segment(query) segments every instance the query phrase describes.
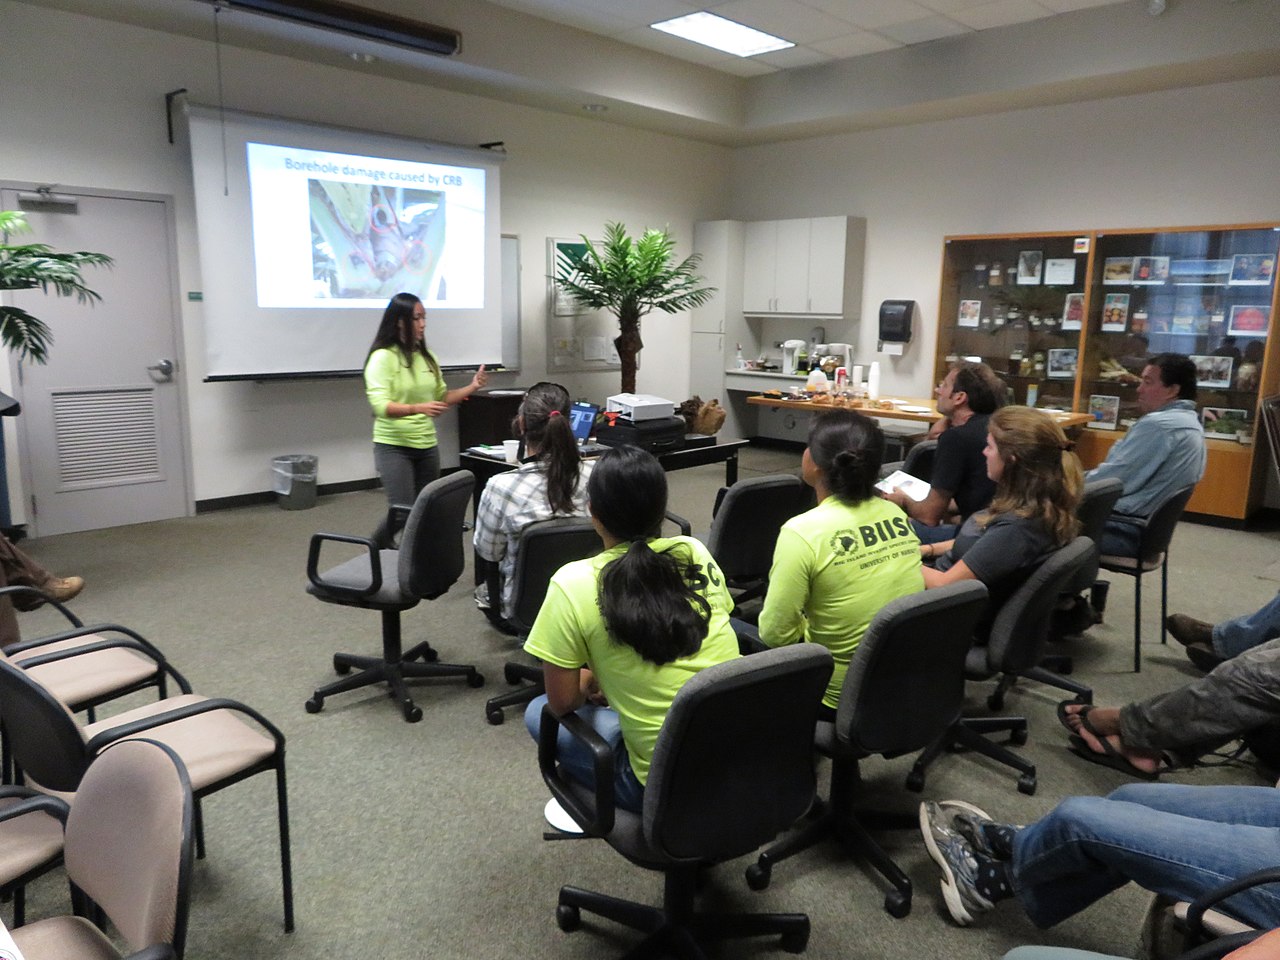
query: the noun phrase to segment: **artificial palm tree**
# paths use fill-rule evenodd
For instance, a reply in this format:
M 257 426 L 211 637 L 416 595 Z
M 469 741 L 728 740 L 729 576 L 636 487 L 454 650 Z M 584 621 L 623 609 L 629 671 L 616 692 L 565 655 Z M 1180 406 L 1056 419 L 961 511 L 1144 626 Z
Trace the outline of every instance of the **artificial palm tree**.
M 51 287 L 58 296 L 76 296 L 80 302 L 89 303 L 100 300 L 101 296 L 85 285 L 80 270 L 86 266 L 109 266 L 113 260 L 107 255 L 83 251 L 64 253 L 55 252 L 46 244 L 36 243 L 20 245 L 0 243 L 0 290 L 16 290 L 40 288 L 47 293 Z M 0 304 L 0 344 L 19 353 L 20 359 L 42 364 L 46 362 L 53 334 L 44 322 L 18 307 Z M 22 211 L 0 211 L 0 238 L 31 230 Z
M 705 304 L 715 292 L 715 288 L 699 286 L 704 280 L 694 272 L 701 258 L 694 253 L 677 264 L 673 262 L 674 241 L 667 230 L 647 229 L 639 239 L 631 239 L 622 223 L 608 223 L 604 240 L 599 249 L 586 236 L 582 237 L 586 248 L 580 252 L 561 249 L 557 257 L 556 279 L 570 299 L 587 308 L 608 310 L 618 318 L 620 332 L 614 341 L 621 363 L 621 392 L 634 394 L 636 387 L 637 354 L 643 346 L 640 334 L 640 318 L 653 309 L 676 313 Z

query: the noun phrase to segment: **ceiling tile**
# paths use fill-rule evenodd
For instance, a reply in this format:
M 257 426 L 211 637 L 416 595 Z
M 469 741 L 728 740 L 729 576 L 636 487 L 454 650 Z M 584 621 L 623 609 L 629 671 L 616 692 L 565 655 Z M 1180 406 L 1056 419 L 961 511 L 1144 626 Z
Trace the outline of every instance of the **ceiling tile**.
M 977 6 L 953 12 L 950 18 L 974 29 L 986 29 L 1026 22 L 1051 16 L 1053 12 L 1034 0 L 995 0 Z
M 615 40 L 641 47 L 691 62 L 719 68 L 728 63 L 744 59 L 727 53 L 645 26 L 633 28 L 616 35 Z
M 881 26 L 925 18 L 936 12 L 911 0 L 803 0 L 806 4 L 867 30 L 877 29 Z
M 800 46 L 758 55 L 748 59 L 766 63 L 772 66 L 785 69 L 810 66 L 831 61 L 832 57 L 810 48 Z
M 816 41 L 808 45 L 835 58 L 845 58 L 879 52 L 900 47 L 900 43 L 878 34 L 866 31 L 860 31 L 827 40 Z
M 1045 6 L 1057 13 L 1063 13 L 1101 6 L 1118 4 L 1127 2 L 1127 0 L 1040 0 Z
M 898 24 L 886 25 L 877 29 L 883 34 L 904 44 L 923 43 L 971 32 L 967 27 L 942 15 L 934 15 L 925 18 Z
M 780 3 L 775 0 L 732 0 L 707 8 L 712 12 L 726 18 L 799 44 L 840 35 L 850 31 L 849 23 L 832 17 L 821 11 L 798 2 Z

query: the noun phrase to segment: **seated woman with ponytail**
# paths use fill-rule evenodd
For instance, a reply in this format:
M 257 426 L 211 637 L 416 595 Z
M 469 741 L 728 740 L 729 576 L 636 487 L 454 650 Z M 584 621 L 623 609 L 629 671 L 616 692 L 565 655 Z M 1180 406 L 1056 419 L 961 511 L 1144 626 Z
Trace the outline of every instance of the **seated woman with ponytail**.
M 818 506 L 787 521 L 779 534 L 769 578 L 768 589 L 758 623 L 760 641 L 771 647 L 805 641 L 820 644 L 830 649 L 836 665 L 823 701 L 825 717 L 833 718 L 850 660 L 873 617 L 890 601 L 923 589 L 918 539 L 902 508 L 876 495 L 875 485 L 883 455 L 884 435 L 874 421 L 856 411 L 838 409 L 814 418 L 802 463 L 803 480 L 815 490 Z
M 1023 406 L 1007 406 L 993 413 L 989 421 L 985 453 L 988 477 L 998 485 L 989 509 L 967 518 L 954 540 L 922 546 L 923 559 L 933 564 L 924 568 L 925 584 L 931 588 L 966 579 L 983 581 L 990 593 L 989 610 L 994 611 L 1023 583 L 1025 576 L 1043 556 L 1073 540 L 1080 527 L 1075 515 L 1083 485 L 1081 466 L 1060 426 L 1045 412 Z
M 477 599 L 496 622 L 513 615 L 512 600 L 517 540 L 522 529 L 530 523 L 554 517 L 586 515 L 586 482 L 592 467 L 591 461 L 582 461 L 568 415 L 570 400 L 567 390 L 559 384 L 541 381 L 529 389 L 522 401 L 513 424 L 513 432 L 524 441 L 524 458 L 518 469 L 495 476 L 485 485 L 476 512 L 473 545 L 479 558 L 498 565 L 498 596 L 487 596 L 487 582 L 477 591 Z
M 606 548 L 596 557 L 567 564 L 555 574 L 524 650 L 543 661 L 546 694 L 532 701 L 526 713 L 526 726 L 537 741 L 544 703 L 559 717 L 577 711 L 615 750 L 615 803 L 623 809 L 640 812 L 654 746 L 671 704 L 684 683 L 701 670 L 739 656 L 737 639 L 728 617 L 733 605 L 720 571 L 701 542 L 688 537 L 658 538 L 668 502 L 665 472 L 652 455 L 632 446 L 610 449 L 598 461 L 588 481 L 589 512 Z M 569 776 L 589 787 L 594 785 L 592 757 L 584 745 L 560 728 L 559 761 Z

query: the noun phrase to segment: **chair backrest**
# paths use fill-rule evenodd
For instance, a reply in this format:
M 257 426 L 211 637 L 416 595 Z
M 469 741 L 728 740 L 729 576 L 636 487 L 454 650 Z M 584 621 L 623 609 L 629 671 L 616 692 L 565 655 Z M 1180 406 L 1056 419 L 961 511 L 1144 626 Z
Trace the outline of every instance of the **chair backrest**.
M 701 671 L 687 682 L 674 699 L 656 743 L 645 790 L 643 828 L 648 843 L 671 858 L 719 861 L 749 853 L 794 823 L 811 805 L 816 789 L 812 745 L 819 704 L 833 667 L 830 652 L 818 645 L 800 644 L 733 659 Z
M 960 714 L 964 698 L 966 654 L 972 643 L 974 629 L 986 606 L 988 595 L 985 586 L 974 579 L 898 598 L 882 608 L 868 627 L 851 660 L 842 689 L 836 722 L 836 736 L 864 753 L 894 756 L 922 749 L 938 738 Z
M 1190 485 L 1174 492 L 1153 511 L 1148 518 L 1146 526 L 1142 530 L 1139 551 L 1139 559 L 1145 564 L 1159 563 L 1163 554 L 1167 551 L 1177 524 L 1189 500 L 1194 493 L 1195 485 Z
M 67 707 L 28 673 L 7 661 L 0 661 L 0 714 L 13 758 L 28 777 L 43 788 L 60 792 L 75 792 L 91 760 L 81 728 Z
M 707 547 L 726 577 L 732 580 L 748 577 L 766 577 L 770 568 L 779 531 L 786 521 L 804 510 L 807 490 L 800 478 L 793 475 L 779 474 L 742 480 L 729 487 L 713 520 L 707 539 Z
M 1116 503 L 1123 494 L 1123 482 L 1115 477 L 1092 480 L 1086 482 L 1075 514 L 1081 525 L 1079 535 L 1089 538 L 1100 545 L 1107 520 L 1110 516 Z
M 169 746 L 147 739 L 123 740 L 105 749 L 87 768 L 66 823 L 64 857 L 68 879 L 102 908 L 135 953 L 153 945 L 171 945 L 178 956 L 182 955 L 186 932 L 192 858 L 193 791 L 183 763 Z
M 427 485 L 419 494 L 407 519 L 401 538 L 398 559 L 398 576 L 401 593 L 432 600 L 444 593 L 460 578 L 465 566 L 463 527 L 467 508 L 471 500 L 475 476 L 467 470 L 458 470 Z
M 926 481 L 930 481 L 938 441 L 934 438 L 915 443 L 908 452 L 902 466 L 904 472 L 919 479 Z
M 590 519 L 581 517 L 562 517 L 533 522 L 521 530 L 516 548 L 516 564 L 513 575 L 514 626 L 524 634 L 530 630 L 544 600 L 551 577 L 566 563 L 595 555 L 603 549 L 603 544 Z
M 1017 673 L 1038 665 L 1043 658 L 1048 639 L 1050 622 L 1059 597 L 1074 580 L 1082 568 L 1097 562 L 1097 548 L 1091 539 L 1081 536 L 1046 556 L 1031 573 L 1016 592 L 1005 601 L 994 618 L 987 644 L 987 665 L 991 673 Z

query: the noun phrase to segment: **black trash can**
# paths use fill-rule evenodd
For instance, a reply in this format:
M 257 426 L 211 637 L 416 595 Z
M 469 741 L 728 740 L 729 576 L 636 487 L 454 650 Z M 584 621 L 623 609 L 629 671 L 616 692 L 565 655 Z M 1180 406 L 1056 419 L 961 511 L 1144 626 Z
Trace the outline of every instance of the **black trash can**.
M 303 454 L 293 454 L 274 457 L 272 462 L 273 476 L 273 489 L 280 507 L 287 510 L 299 510 L 313 508 L 316 502 L 317 488 L 318 456 Z

